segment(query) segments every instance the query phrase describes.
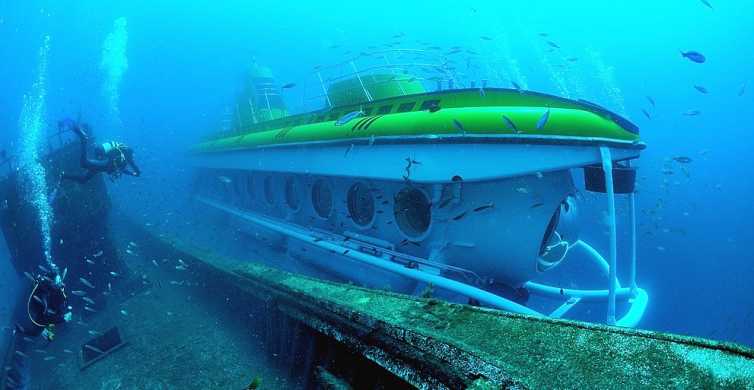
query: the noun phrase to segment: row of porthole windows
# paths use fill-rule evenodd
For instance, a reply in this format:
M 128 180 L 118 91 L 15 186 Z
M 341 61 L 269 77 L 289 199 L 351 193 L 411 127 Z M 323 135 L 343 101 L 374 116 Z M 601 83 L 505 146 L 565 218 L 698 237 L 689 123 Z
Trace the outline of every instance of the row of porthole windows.
M 393 216 L 398 227 L 407 236 L 414 239 L 422 237 L 428 232 L 431 221 L 431 204 L 425 192 L 415 187 L 405 187 L 394 196 L 393 209 Z M 378 212 L 383 212 L 378 209 L 375 194 L 382 191 L 371 187 L 364 182 L 356 182 L 349 186 L 346 196 L 346 202 L 348 215 L 355 224 L 362 228 L 369 228 L 373 223 Z M 311 187 L 311 202 L 313 210 L 320 218 L 327 219 L 331 216 L 334 205 L 334 197 L 330 183 L 325 179 L 315 179 Z M 283 183 L 283 199 L 287 207 L 296 212 L 301 209 L 302 198 L 301 183 L 295 176 L 286 176 Z M 254 181 L 260 176 L 246 175 L 240 175 L 236 177 L 238 184 L 245 180 L 245 189 L 240 185 L 226 187 L 226 191 L 235 191 L 236 194 L 224 194 L 243 197 L 244 193 L 249 201 L 255 200 Z M 265 202 L 270 206 L 275 206 L 276 200 L 273 175 L 266 175 L 263 179 L 262 188 Z

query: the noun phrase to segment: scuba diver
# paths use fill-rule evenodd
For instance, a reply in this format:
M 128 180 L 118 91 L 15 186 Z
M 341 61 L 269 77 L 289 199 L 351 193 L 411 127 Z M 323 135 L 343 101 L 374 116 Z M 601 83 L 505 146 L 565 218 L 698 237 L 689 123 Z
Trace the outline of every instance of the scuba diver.
M 63 173 L 62 178 L 72 180 L 82 184 L 87 182 L 98 173 L 108 173 L 113 180 L 124 174 L 138 177 L 141 173 L 134 161 L 134 154 L 133 149 L 126 145 L 115 141 L 106 142 L 100 145 L 96 145 L 90 148 L 90 140 L 89 127 L 85 124 L 81 124 L 70 119 L 65 119 L 58 123 L 59 130 L 69 129 L 79 137 L 81 146 L 80 163 L 81 167 L 88 171 L 84 174 L 79 175 Z
M 27 300 L 25 316 L 15 325 L 15 331 L 30 337 L 35 337 L 41 335 L 48 341 L 52 341 L 55 336 L 54 330 L 56 325 L 69 321 L 72 315 L 63 281 L 64 276 L 48 274 L 38 274 L 34 279 L 31 291 Z
M 66 272 L 64 271 L 62 276 L 50 272 L 33 277 L 29 274 L 33 281 L 26 305 L 19 305 L 19 310 L 16 314 L 17 321 L 14 325 L 12 347 L 15 351 L 5 368 L 5 389 L 27 389 L 30 381 L 29 372 L 29 351 L 34 344 L 34 338 L 41 335 L 48 343 L 53 341 L 55 337 L 55 326 L 71 320 L 72 316 L 71 308 L 68 304 L 63 282 Z

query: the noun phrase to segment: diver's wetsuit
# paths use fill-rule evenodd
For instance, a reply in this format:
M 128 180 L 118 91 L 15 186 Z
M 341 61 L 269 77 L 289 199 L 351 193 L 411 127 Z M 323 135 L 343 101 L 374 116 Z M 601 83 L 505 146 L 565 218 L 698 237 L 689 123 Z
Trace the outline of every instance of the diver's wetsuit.
M 46 338 L 51 342 L 53 335 L 52 326 L 66 322 L 67 313 L 70 309 L 67 303 L 67 298 L 63 285 L 54 283 L 54 275 L 38 275 L 27 294 L 22 296 L 26 303 L 19 305 L 15 315 L 16 321 L 14 328 L 14 336 L 12 347 L 16 352 L 10 356 L 9 364 L 6 368 L 6 389 L 17 389 L 28 388 L 29 382 L 29 361 L 30 349 L 34 346 L 32 338 L 39 336 L 47 329 Z
M 73 131 L 79 136 L 81 145 L 80 162 L 81 167 L 88 171 L 84 174 L 79 175 L 63 173 L 63 178 L 73 180 L 83 184 L 99 173 L 109 173 L 112 177 L 116 177 L 122 174 L 127 174 L 133 176 L 140 176 L 140 171 L 134 162 L 133 151 L 130 147 L 114 142 L 109 142 L 90 148 L 89 141 L 89 137 L 81 127 L 86 125 L 80 125 L 76 123 L 65 122 L 61 122 L 68 126 L 71 126 Z

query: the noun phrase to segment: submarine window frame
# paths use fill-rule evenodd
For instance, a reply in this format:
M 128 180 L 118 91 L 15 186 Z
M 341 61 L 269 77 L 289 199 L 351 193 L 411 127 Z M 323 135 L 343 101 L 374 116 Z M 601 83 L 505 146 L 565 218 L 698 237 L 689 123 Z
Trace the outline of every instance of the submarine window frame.
M 300 187 L 300 182 L 295 175 L 286 176 L 283 182 L 283 195 L 285 203 L 291 211 L 296 212 L 301 210 L 302 203 Z
M 263 186 L 264 197 L 267 205 L 271 206 L 275 206 L 274 188 L 273 184 L 273 179 L 272 175 L 267 174 L 264 179 Z
M 427 192 L 420 188 L 415 187 L 405 186 L 394 195 L 393 210 L 393 217 L 400 233 L 406 238 L 415 241 L 421 241 L 429 235 L 432 227 L 432 207 L 430 198 Z M 401 196 L 417 196 L 421 196 L 427 215 L 423 217 L 426 218 L 426 226 L 422 227 L 417 227 L 411 219 L 408 213 L 403 213 L 399 210 L 405 207 L 405 200 Z M 413 210 L 416 207 L 409 207 Z
M 246 173 L 244 183 L 245 181 L 245 195 L 246 203 L 245 201 L 247 207 L 252 207 L 254 201 L 256 197 L 256 194 L 254 186 L 256 182 L 254 176 L 255 176 L 253 172 L 250 171 Z
M 374 196 L 372 193 L 371 188 L 366 182 L 359 181 L 349 186 L 346 196 L 346 202 L 348 214 L 350 219 L 358 228 L 365 229 L 370 229 L 376 219 L 376 204 Z M 369 207 L 371 210 L 371 214 L 368 219 L 363 215 L 357 212 L 356 203 L 359 200 L 354 198 L 357 196 L 356 191 L 363 189 L 365 191 L 360 194 L 366 194 L 368 197 Z M 362 204 L 363 206 L 367 204 Z
M 334 205 L 333 188 L 330 182 L 323 178 L 318 178 L 312 183 L 311 197 L 312 207 L 318 217 L 324 220 L 329 219 L 333 215 Z M 326 213 L 321 208 L 322 204 L 320 196 L 321 196 L 319 189 L 325 189 L 329 194 L 330 199 L 327 205 Z
M 393 106 L 392 104 L 390 105 L 386 105 L 379 107 L 379 108 L 375 114 L 378 115 L 382 115 L 389 114 L 391 111 Z
M 406 102 L 408 103 L 403 103 L 399 105 L 398 109 L 395 111 L 398 113 L 408 112 L 412 111 L 416 104 L 416 102 Z

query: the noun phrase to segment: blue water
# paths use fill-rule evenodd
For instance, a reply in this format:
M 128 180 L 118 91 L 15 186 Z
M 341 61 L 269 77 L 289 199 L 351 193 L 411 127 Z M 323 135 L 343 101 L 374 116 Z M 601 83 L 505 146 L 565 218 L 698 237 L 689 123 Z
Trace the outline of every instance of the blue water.
M 593 101 L 625 115 L 640 126 L 643 140 L 649 145 L 639 163 L 639 282 L 651 295 L 649 310 L 640 327 L 754 345 L 754 297 L 750 287 L 754 281 L 754 214 L 752 164 L 748 158 L 754 146 L 754 2 L 712 2 L 714 11 L 698 1 L 569 2 L 540 1 L 535 4 L 489 1 L 470 6 L 462 2 L 436 1 L 421 5 L 408 2 L 275 2 L 145 1 L 112 4 L 86 0 L 66 6 L 56 1 L 2 2 L 0 8 L 0 148 L 12 154 L 22 149 L 20 120 L 25 96 L 39 76 L 39 52 L 47 34 L 50 38 L 46 80 L 45 122 L 80 115 L 92 124 L 99 138 L 114 137 L 135 146 L 144 178 L 121 180 L 110 188 L 123 210 L 137 214 L 163 207 L 169 210 L 173 193 L 180 193 L 186 172 L 181 159 L 186 148 L 199 137 L 219 128 L 226 107 L 231 104 L 252 57 L 271 67 L 280 81 L 302 83 L 315 65 L 343 61 L 346 51 L 360 52 L 368 46 L 400 41 L 400 47 L 420 47 L 417 40 L 446 48 L 458 45 L 478 52 L 479 78 L 488 78 L 492 86 L 509 87 L 512 79 L 527 89 Z M 681 58 L 680 51 L 697 50 L 708 58 L 703 65 Z M 299 108 L 303 92 L 295 88 L 284 96 L 290 108 Z M 109 35 L 121 41 L 126 34 L 125 48 L 102 50 Z M 0 279 L 4 299 L 12 301 L 15 282 Z M 689 156 L 693 162 L 682 166 L 669 160 L 676 156 Z M 4 320 L 8 302 L 0 303 L 0 320 Z M 707 95 L 695 90 L 694 85 L 707 87 Z M 590 230 L 598 237 L 603 229 L 596 225 Z M 601 204 L 593 201 L 598 222 Z M 700 116 L 683 115 L 690 110 L 700 110 Z M 657 102 L 653 108 L 646 96 Z

